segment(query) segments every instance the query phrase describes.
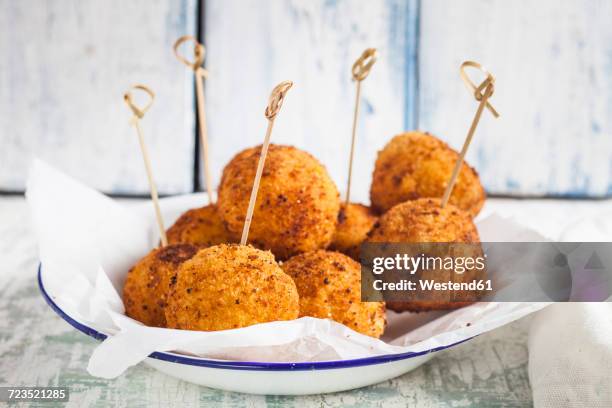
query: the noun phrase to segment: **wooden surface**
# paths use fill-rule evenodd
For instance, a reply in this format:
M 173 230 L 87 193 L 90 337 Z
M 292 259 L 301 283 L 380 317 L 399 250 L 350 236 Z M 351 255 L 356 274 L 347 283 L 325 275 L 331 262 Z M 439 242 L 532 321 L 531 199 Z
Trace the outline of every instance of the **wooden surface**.
M 531 403 L 531 394 L 527 377 L 526 321 L 519 322 L 443 353 L 430 362 L 416 370 L 396 379 L 362 389 L 334 394 L 299 397 L 256 396 L 219 391 L 176 380 L 141 364 L 133 368 L 115 380 L 107 380 L 91 377 L 85 370 L 91 352 L 98 343 L 65 323 L 46 305 L 35 284 L 36 256 L 22 254 L 24 258 L 19 271 L 21 279 L 0 279 L 0 386 L 11 385 L 66 386 L 70 388 L 70 407 L 100 407 L 110 405 L 122 407 L 140 407 L 163 406 L 174 407 L 219 406 L 295 407 L 304 406 L 378 406 L 461 407 L 468 403 L 500 407 L 523 407 Z
M 133 194 L 146 193 L 146 181 L 134 132 L 127 124 L 128 114 L 120 98 L 126 87 L 136 81 L 148 82 L 159 95 L 144 124 L 161 193 L 192 191 L 195 140 L 192 74 L 169 52 L 173 41 L 181 34 L 195 33 L 198 3 L 204 4 L 204 38 L 208 51 L 206 61 L 210 74 L 206 87 L 214 180 L 216 186 L 222 166 L 239 150 L 261 142 L 266 124 L 263 113 L 271 87 L 286 78 L 296 81 L 277 122 L 273 143 L 293 144 L 308 151 L 325 164 L 342 191 L 346 183 L 354 84 L 350 79 L 350 66 L 365 47 L 378 47 L 380 58 L 363 85 L 362 115 L 359 121 L 354 178 L 364 182 L 354 190 L 354 200 L 366 202 L 375 154 L 394 134 L 416 127 L 431 131 L 459 149 L 476 106 L 458 76 L 458 66 L 465 59 L 479 59 L 498 76 L 494 102 L 502 115 L 496 122 L 486 113 L 467 158 L 478 169 L 489 192 L 518 195 L 612 196 L 612 25 L 612 3 L 604 0 L 517 1 L 491 0 L 386 0 L 380 1 L 330 0 L 138 0 L 134 1 L 56 0 L 31 3 L 9 0 L 0 0 L 0 191 L 22 190 L 30 159 L 34 154 L 105 191 Z
M 177 36 L 195 33 L 197 0 L 139 0 L 135 1 L 59 0 L 28 2 L 9 0 L 0 0 L 0 190 L 23 190 L 31 157 L 38 156 L 68 173 L 100 189 L 117 193 L 146 193 L 148 189 L 135 131 L 128 124 L 130 113 L 121 98 L 128 87 L 137 82 L 145 83 L 157 92 L 156 101 L 144 119 L 143 125 L 160 193 L 191 192 L 193 184 L 194 114 L 193 109 L 193 74 L 173 57 L 171 47 Z
M 486 111 L 467 158 L 478 170 L 489 192 L 520 195 L 537 195 L 554 194 L 576 196 L 603 196 L 612 194 L 612 56 L 612 3 L 608 1 L 545 0 L 541 1 L 470 0 L 466 1 L 429 0 L 421 2 L 421 33 L 419 47 L 419 126 L 447 140 L 456 148 L 460 148 L 477 105 L 459 78 L 458 67 L 464 59 L 474 59 L 486 65 L 497 78 L 495 94 L 491 100 L 502 116 L 496 120 Z
M 262 111 L 269 89 L 282 78 L 296 81 L 278 122 L 275 143 L 294 143 L 321 158 L 342 189 L 345 183 L 354 84 L 349 81 L 349 66 L 365 47 L 379 47 L 381 57 L 364 85 L 364 107 L 358 137 L 355 177 L 365 181 L 363 188 L 355 192 L 358 199 L 365 200 L 376 151 L 398 132 L 416 127 L 431 131 L 459 150 L 477 105 L 459 78 L 458 70 L 462 60 L 475 59 L 487 65 L 497 77 L 497 88 L 493 100 L 502 115 L 496 122 L 486 113 L 467 158 L 479 170 L 488 192 L 519 195 L 603 196 L 612 194 L 612 25 L 612 2 L 563 0 L 526 1 L 482 0 L 383 1 L 371 2 L 307 0 L 271 1 L 211 0 L 207 2 L 205 25 L 209 67 L 214 74 L 209 81 L 208 93 L 211 104 L 211 131 L 216 172 L 236 150 L 261 141 L 265 124 Z
M 141 364 L 133 368 L 117 379 L 108 381 L 89 376 L 85 369 L 89 357 L 97 342 L 74 329 L 58 317 L 45 303 L 36 286 L 37 251 L 36 242 L 28 222 L 28 212 L 22 197 L 0 198 L 0 294 L 0 385 L 70 386 L 71 400 L 69 407 L 100 407 L 110 405 L 122 407 L 167 406 L 248 406 L 253 407 L 310 406 L 458 407 L 475 406 L 498 407 L 522 407 L 531 405 L 531 391 L 528 383 L 526 339 L 529 321 L 522 320 L 484 335 L 440 354 L 433 360 L 414 371 L 396 379 L 362 389 L 334 394 L 303 397 L 252 396 L 219 391 L 193 385 L 171 378 Z M 486 202 L 484 213 L 496 212 L 505 216 L 513 216 L 552 239 L 560 236 L 565 228 L 585 216 L 607 212 L 609 217 L 611 201 L 591 202 L 587 201 L 523 200 L 497 200 Z
M 100 407 L 104 406 L 135 407 L 165 406 L 170 407 L 217 406 L 297 407 L 306 405 L 311 406 L 459 407 L 471 404 L 475 406 L 524 407 L 532 403 L 527 373 L 526 322 L 522 321 L 442 353 L 432 361 L 414 371 L 393 380 L 358 390 L 331 394 L 299 397 L 258 396 L 219 391 L 180 381 L 141 364 L 133 368 L 115 380 L 107 380 L 91 377 L 85 370 L 91 352 L 98 343 L 65 323 L 45 304 L 36 287 L 33 277 L 21 284 L 14 282 L 0 286 L 0 309 L 5 317 L 0 323 L 0 336 L 3 340 L 0 349 L 0 385 L 68 386 L 70 390 L 70 407 Z
M 215 178 L 219 177 L 221 168 L 236 152 L 262 142 L 267 124 L 263 113 L 271 90 L 281 80 L 294 80 L 294 86 L 289 92 L 275 124 L 272 143 L 293 144 L 310 152 L 325 165 L 341 190 L 345 190 L 350 144 L 355 85 L 351 78 L 351 66 L 366 47 L 377 47 L 380 56 L 370 75 L 362 84 L 362 100 L 355 154 L 354 180 L 362 181 L 353 189 L 354 197 L 363 201 L 368 200 L 369 182 L 377 149 L 381 148 L 393 134 L 403 129 L 406 121 L 413 122 L 408 89 L 414 86 L 414 33 L 416 17 L 416 1 L 372 1 L 356 3 L 348 1 L 333 2 L 320 0 L 310 1 L 207 0 L 204 25 L 207 50 L 207 68 L 211 73 L 206 85 L 209 116 L 212 162 Z

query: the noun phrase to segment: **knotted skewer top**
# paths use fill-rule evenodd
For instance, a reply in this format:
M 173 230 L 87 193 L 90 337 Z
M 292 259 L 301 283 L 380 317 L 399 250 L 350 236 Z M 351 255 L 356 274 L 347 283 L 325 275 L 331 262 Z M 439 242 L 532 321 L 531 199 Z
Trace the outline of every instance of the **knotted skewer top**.
M 489 102 L 490 97 L 493 96 L 495 80 L 494 76 L 489 72 L 479 63 L 472 61 L 466 61 L 461 64 L 460 71 L 461 78 L 467 86 L 472 92 L 479 104 L 469 129 L 461 151 L 457 160 L 449 181 L 443 195 L 441 202 L 441 207 L 444 208 L 447 204 L 449 200 L 468 149 L 477 126 L 479 122 L 483 111 L 485 107 L 492 113 L 495 118 L 499 118 L 499 114 Z M 480 85 L 476 86 L 466 73 L 466 67 L 476 68 L 486 75 L 485 80 Z
M 136 84 L 129 89 L 124 95 L 124 100 L 136 118 L 141 119 L 151 106 L 155 98 L 155 94 L 151 89 L 144 85 L 140 84 Z M 135 103 L 133 99 L 132 91 L 137 90 L 142 91 L 148 95 L 148 100 L 144 107 L 138 107 Z
M 240 245 L 246 245 L 249 233 L 260 183 L 267 154 L 272 130 L 276 116 L 279 112 L 287 92 L 293 85 L 293 81 L 283 81 L 273 88 L 268 101 L 268 104 L 265 110 L 265 115 L 268 120 L 268 125 L 265 137 L 263 142 L 253 185 L 245 218 Z
M 359 110 L 361 90 L 361 82 L 369 75 L 370 71 L 377 59 L 377 50 L 374 48 L 367 48 L 355 62 L 352 67 L 352 77 L 355 82 L 356 80 L 356 89 L 354 111 L 353 118 L 351 144 L 349 159 L 349 166 L 345 201 L 347 205 L 349 204 L 351 187 L 353 163 L 355 144 L 357 123 Z
M 461 78 L 469 89 L 473 92 L 475 98 L 479 103 L 483 98 L 487 99 L 485 107 L 493 114 L 495 118 L 499 117 L 499 113 L 496 110 L 490 103 L 488 99 L 493 95 L 494 91 L 495 77 L 480 64 L 474 61 L 466 61 L 461 64 L 460 72 Z M 476 68 L 486 75 L 485 80 L 480 85 L 476 86 L 474 82 L 469 77 L 466 71 L 468 67 Z
M 204 62 L 205 56 L 205 47 L 194 37 L 190 35 L 186 35 L 181 37 L 177 39 L 173 47 L 174 53 L 177 59 L 184 64 L 189 67 L 193 70 L 200 73 L 205 77 L 207 77 L 208 73 L 202 66 Z M 181 45 L 188 42 L 193 42 L 194 46 L 194 58 L 192 61 L 187 58 L 180 53 L 179 49 Z
M 293 85 L 293 81 L 283 81 L 274 88 L 271 93 L 269 99 L 268 104 L 265 110 L 265 117 L 269 120 L 273 120 L 278 113 L 282 105 L 287 92 Z
M 147 176 L 149 184 L 151 197 L 154 208 L 160 235 L 162 248 L 168 244 L 164 223 L 159 204 L 159 199 L 156 185 L 154 181 L 150 160 L 140 123 L 139 123 L 153 103 L 155 96 L 154 92 L 146 86 L 138 84 L 131 87 L 124 95 L 124 101 L 133 113 L 130 122 L 136 129 Z M 132 92 L 137 90 L 144 92 L 149 98 L 146 104 L 142 108 L 136 105 L 134 101 Z
M 203 67 L 205 55 L 205 48 L 194 36 L 188 35 L 177 39 L 173 47 L 174 53 L 177 59 L 189 68 L 193 70 L 195 78 L 196 88 L 197 110 L 199 123 L 199 133 L 201 148 L 201 153 L 203 164 L 204 178 L 206 181 L 206 189 L 209 199 L 209 203 L 213 203 L 213 194 L 212 179 L 209 161 L 209 152 L 207 132 L 207 125 L 205 109 L 205 97 L 204 93 L 203 80 L 208 78 L 208 73 Z M 192 42 L 194 46 L 193 51 L 193 60 L 190 60 L 181 54 L 179 49 L 183 43 Z
M 377 59 L 377 50 L 374 48 L 367 48 L 362 54 L 355 62 L 352 67 L 352 76 L 355 81 L 361 81 L 365 79 L 369 74 L 372 67 Z

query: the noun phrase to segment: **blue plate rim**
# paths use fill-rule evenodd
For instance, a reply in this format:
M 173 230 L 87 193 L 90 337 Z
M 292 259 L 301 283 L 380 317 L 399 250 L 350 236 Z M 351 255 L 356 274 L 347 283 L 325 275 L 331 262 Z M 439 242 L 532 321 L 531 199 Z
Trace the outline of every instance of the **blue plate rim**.
M 186 365 L 223 369 L 259 371 L 294 371 L 335 369 L 359 367 L 386 363 L 413 358 L 451 348 L 474 338 L 472 337 L 446 346 L 442 346 L 419 352 L 409 352 L 345 360 L 337 360 L 318 362 L 279 363 L 275 362 L 247 362 L 220 360 L 211 360 L 202 358 L 186 356 L 168 352 L 153 352 L 147 357 L 159 360 Z M 47 292 L 42 281 L 42 263 L 39 262 L 37 278 L 40 291 L 47 304 L 64 320 L 76 329 L 89 336 L 101 341 L 107 338 L 107 335 L 81 323 L 72 318 L 55 303 Z

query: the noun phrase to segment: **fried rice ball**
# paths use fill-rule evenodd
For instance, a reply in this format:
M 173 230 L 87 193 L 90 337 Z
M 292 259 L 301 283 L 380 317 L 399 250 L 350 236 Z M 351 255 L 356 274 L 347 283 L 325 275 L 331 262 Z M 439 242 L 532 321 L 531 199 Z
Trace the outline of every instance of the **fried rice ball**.
M 382 216 L 369 234 L 367 242 L 392 243 L 457 243 L 480 244 L 480 237 L 470 215 L 449 203 L 445 208 L 440 208 L 440 199 L 431 199 L 423 198 L 404 202 L 395 206 Z M 445 310 L 458 308 L 470 304 L 479 297 L 479 293 L 461 292 L 457 295 L 448 292 L 440 291 L 439 295 L 434 298 L 429 294 L 427 299 L 405 302 L 387 302 L 387 308 L 397 311 L 414 311 Z M 486 275 L 486 270 L 471 269 L 459 274 L 452 270 L 425 270 L 416 278 L 445 282 L 451 281 L 458 282 L 470 282 L 476 279 L 484 279 Z M 478 256 L 482 255 L 480 245 L 470 245 L 462 249 L 470 253 L 450 254 L 444 252 L 433 255 L 446 256 Z M 446 251 L 449 247 L 438 247 L 438 251 Z
M 300 317 L 307 316 L 332 319 L 358 332 L 373 337 L 378 338 L 382 335 L 386 325 L 385 306 L 384 302 L 361 302 L 361 279 L 360 264 L 342 253 L 321 250 L 317 250 L 295 256 L 282 264 L 283 270 L 292 277 L 296 284 L 300 297 Z
M 397 135 L 378 153 L 370 193 L 373 208 L 381 213 L 385 212 L 395 205 L 405 201 L 421 198 L 441 198 L 445 190 L 458 157 L 458 153 L 442 141 L 427 133 L 414 131 Z M 464 162 L 460 171 L 449 202 L 467 212 L 473 217 L 477 215 L 484 203 L 485 193 L 476 171 Z
M 270 250 L 280 259 L 286 259 L 295 254 L 327 247 L 331 242 L 335 229 L 340 205 L 339 194 L 336 187 L 324 167 L 312 155 L 293 147 L 270 144 L 260 184 L 248 241 L 258 248 Z M 219 189 L 218 208 L 229 232 L 236 239 L 240 239 L 261 150 L 261 145 L 243 151 L 236 155 L 224 169 Z
M 447 204 L 444 208 L 440 208 L 440 200 L 433 198 L 422 198 L 417 200 L 407 201 L 396 205 L 381 217 L 369 234 L 368 242 L 404 242 L 408 243 L 431 242 L 455 242 L 476 243 L 480 242 L 478 231 L 471 217 L 465 212 L 451 204 Z
M 351 257 L 356 260 L 359 260 L 360 245 L 367 237 L 368 232 L 372 229 L 378 218 L 371 209 L 371 208 L 361 204 L 351 203 L 342 203 L 338 217 L 338 223 L 329 249 L 341 252 Z
M 217 208 L 213 203 L 203 207 L 189 210 L 182 214 L 174 224 L 167 231 L 168 244 L 183 243 L 189 243 L 207 247 L 214 245 L 233 242 L 230 237 L 218 213 Z
M 235 244 L 222 244 L 202 249 L 194 257 L 181 265 L 176 281 L 171 284 L 171 290 L 165 312 L 168 327 L 179 329 L 209 331 L 231 329 L 249 326 L 254 324 L 282 320 L 289 320 L 297 318 L 299 313 L 299 299 L 295 283 L 277 264 L 271 252 L 259 250 L 253 247 Z
M 199 248 L 190 244 L 177 244 L 154 249 L 131 268 L 127 275 L 123 290 L 123 298 L 126 314 L 148 326 L 161 327 L 166 327 L 166 321 L 164 311 L 171 282 L 176 278 L 178 268 L 181 264 L 195 255 Z

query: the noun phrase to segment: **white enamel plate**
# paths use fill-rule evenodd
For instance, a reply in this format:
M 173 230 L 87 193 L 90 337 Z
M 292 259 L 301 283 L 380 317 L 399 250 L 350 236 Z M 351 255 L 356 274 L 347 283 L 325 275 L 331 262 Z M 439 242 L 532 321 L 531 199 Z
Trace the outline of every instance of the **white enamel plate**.
M 223 390 L 255 394 L 282 395 L 301 395 L 327 393 L 348 390 L 375 384 L 399 376 L 416 368 L 430 359 L 437 352 L 457 345 L 463 342 L 419 352 L 393 354 L 359 359 L 316 362 L 282 363 L 264 362 L 249 362 L 207 359 L 167 352 L 154 352 L 143 362 L 168 375 L 193 383 Z M 103 340 L 108 336 L 76 320 L 60 308 L 54 301 L 54 295 L 46 290 L 43 268 L 39 266 L 38 283 L 42 294 L 49 306 L 61 317 L 76 329 L 98 340 Z

